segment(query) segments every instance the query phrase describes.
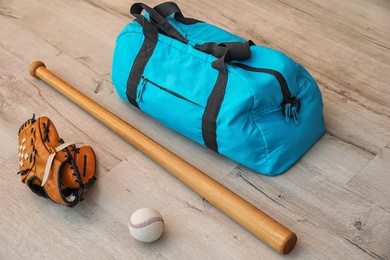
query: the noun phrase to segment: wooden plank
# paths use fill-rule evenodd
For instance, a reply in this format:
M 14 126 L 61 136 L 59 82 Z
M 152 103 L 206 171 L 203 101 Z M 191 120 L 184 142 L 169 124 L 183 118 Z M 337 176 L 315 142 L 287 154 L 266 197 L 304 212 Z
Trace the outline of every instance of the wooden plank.
M 358 172 L 364 167 L 373 159 L 373 155 L 366 151 L 358 147 L 353 144 L 347 143 L 329 134 L 325 134 L 301 159 L 298 163 L 305 165 L 310 165 L 321 172 L 321 178 L 329 179 L 336 185 L 344 185 L 350 181 L 355 175 Z
M 373 252 L 380 252 L 380 255 L 385 256 L 390 256 L 390 249 L 388 248 L 390 233 L 390 203 L 389 199 L 390 193 L 388 186 L 390 182 L 390 148 L 386 147 L 365 167 L 354 176 L 348 183 L 346 188 L 351 191 L 355 192 L 365 199 L 371 201 L 371 206 L 365 211 L 359 212 L 356 217 L 356 221 L 354 224 L 355 235 L 352 241 L 366 250 Z
M 390 194 L 390 189 L 388 189 L 388 185 L 390 182 L 390 147 L 387 146 L 368 164 L 351 179 L 348 183 L 349 187 L 365 196 L 372 201 L 374 201 L 390 210 L 390 201 L 386 198 L 389 198 Z
M 123 1 L 99 0 L 95 1 L 19 0 L 0 3 L 0 163 L 0 208 L 5 209 L 0 216 L 0 259 L 49 258 L 102 258 L 195 259 L 204 258 L 227 259 L 324 259 L 386 259 L 390 258 L 389 244 L 390 224 L 388 194 L 390 123 L 389 86 L 390 80 L 390 4 L 387 0 L 306 1 L 247 0 L 243 1 L 177 1 L 185 15 L 215 24 L 256 42 L 282 51 L 303 64 L 319 83 L 324 99 L 327 134 L 285 174 L 272 178 L 260 175 L 204 148 L 168 129 L 117 97 L 110 79 L 112 54 L 117 34 L 132 18 L 128 13 L 131 3 Z M 41 82 L 30 77 L 27 72 L 31 61 L 42 59 L 48 67 L 91 98 L 98 102 L 210 175 L 298 233 L 298 245 L 287 257 L 280 256 L 202 199 L 68 100 Z M 16 144 L 18 127 L 33 114 L 49 116 L 55 123 L 62 136 L 67 140 L 77 137 L 94 148 L 98 157 L 98 180 L 95 187 L 85 194 L 85 200 L 75 208 L 71 209 L 54 204 L 33 194 L 16 175 L 18 159 Z M 131 239 L 127 227 L 127 220 L 132 210 L 148 204 L 159 209 L 167 220 L 167 230 L 161 240 L 154 244 L 140 244 Z M 149 1 L 148 5 L 154 6 L 159 1 Z

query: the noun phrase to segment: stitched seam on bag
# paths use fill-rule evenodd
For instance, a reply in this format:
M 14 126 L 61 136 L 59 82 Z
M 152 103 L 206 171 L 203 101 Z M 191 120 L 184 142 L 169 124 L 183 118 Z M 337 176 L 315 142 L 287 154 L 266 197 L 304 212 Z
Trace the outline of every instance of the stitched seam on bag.
M 134 33 L 141 34 L 143 36 L 145 35 L 141 32 L 137 31 L 135 31 L 135 28 L 131 28 L 134 26 L 131 23 L 127 25 L 124 30 L 121 31 L 116 40 L 116 43 L 125 35 L 129 33 Z M 139 25 L 140 27 L 138 28 L 142 28 L 141 29 L 143 28 Z
M 254 109 L 255 100 L 255 96 L 252 90 L 244 79 L 239 75 L 235 73 L 233 73 L 230 69 L 229 71 L 227 67 L 226 69 L 227 71 L 234 75 L 239 79 L 241 80 L 248 90 L 249 91 L 251 95 L 252 103 L 251 108 L 248 110 L 251 111 Z
M 179 22 L 175 19 L 170 19 L 169 22 L 173 24 L 171 25 L 177 25 L 173 27 L 180 32 L 186 39 L 190 41 L 190 39 L 189 39 L 187 34 L 188 30 L 187 28 L 187 31 L 183 31 L 185 30 L 180 26 L 180 22 Z M 191 25 L 186 25 L 189 26 Z
M 265 156 L 266 158 L 269 171 L 270 174 L 274 173 L 273 172 L 270 164 L 269 151 L 268 146 L 267 148 L 267 143 L 264 137 L 263 131 L 261 129 L 257 124 L 252 112 L 251 110 L 252 119 L 255 126 L 258 130 L 259 131 L 263 141 L 265 149 Z
M 302 75 L 302 78 L 306 79 L 306 81 L 302 87 L 300 89 L 298 86 L 297 93 L 296 92 L 295 96 L 298 96 L 302 91 L 306 89 L 309 84 L 310 83 L 315 85 L 316 83 L 312 81 L 309 77 L 307 77 L 306 73 L 308 72 L 304 71 L 304 67 L 301 65 L 297 63 L 295 64 L 298 66 L 300 66 L 299 70 L 297 74 L 298 75 Z
M 261 116 L 269 114 L 280 111 L 281 110 L 281 106 L 279 104 L 278 106 L 270 107 L 271 108 L 266 108 L 262 110 L 257 113 L 255 118 L 256 118 L 257 121 L 258 117 L 262 117 Z
M 309 84 L 313 84 L 315 83 L 311 81 L 308 77 L 304 76 L 304 77 L 306 80 L 306 81 L 303 87 L 300 88 L 296 94 L 296 96 L 300 94 L 301 92 L 307 88 Z

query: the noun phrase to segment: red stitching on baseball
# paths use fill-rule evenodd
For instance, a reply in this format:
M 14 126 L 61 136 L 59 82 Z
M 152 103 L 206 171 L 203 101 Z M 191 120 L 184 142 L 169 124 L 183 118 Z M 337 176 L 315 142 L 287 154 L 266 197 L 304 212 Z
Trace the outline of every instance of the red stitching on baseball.
M 137 224 L 133 224 L 130 220 L 129 223 L 132 228 L 139 229 L 146 227 L 152 224 L 152 223 L 160 221 L 164 223 L 164 221 L 162 217 L 155 217 L 151 218 L 143 222 Z

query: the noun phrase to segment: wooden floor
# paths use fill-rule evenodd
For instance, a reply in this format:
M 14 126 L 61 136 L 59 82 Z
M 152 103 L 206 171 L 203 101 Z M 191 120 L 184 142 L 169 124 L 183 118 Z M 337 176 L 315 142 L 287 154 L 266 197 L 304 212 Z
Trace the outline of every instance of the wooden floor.
M 390 1 L 386 0 L 300 0 L 296 1 L 278 0 L 219 0 L 177 1 L 186 16 L 213 23 L 259 44 L 281 50 L 305 66 L 317 81 L 322 92 L 325 106 L 324 111 L 327 132 L 311 150 L 283 175 L 273 178 L 260 175 L 204 148 L 170 130 L 118 98 L 111 82 L 111 61 L 116 37 L 121 29 L 133 19 L 128 12 L 132 2 L 121 0 L 2 0 L 0 7 L 0 259 L 390 259 Z M 285 256 L 280 255 L 226 216 L 73 103 L 41 81 L 28 76 L 29 65 L 36 60 L 44 61 L 47 67 L 84 93 L 226 186 L 294 231 L 299 236 L 295 250 Z M 85 194 L 85 200 L 74 208 L 57 205 L 32 193 L 17 177 L 18 165 L 17 134 L 19 126 L 33 115 L 51 117 L 63 139 L 81 141 L 95 148 L 98 162 L 98 180 L 92 190 Z M 166 220 L 166 230 L 160 241 L 150 244 L 141 244 L 130 237 L 127 225 L 130 214 L 144 205 L 158 209 Z M 154 6 L 159 2 L 150 0 L 147 4 Z

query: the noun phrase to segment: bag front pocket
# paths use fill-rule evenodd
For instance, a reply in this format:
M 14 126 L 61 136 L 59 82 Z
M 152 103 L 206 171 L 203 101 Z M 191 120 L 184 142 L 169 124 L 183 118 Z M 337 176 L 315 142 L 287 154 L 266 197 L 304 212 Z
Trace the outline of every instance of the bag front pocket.
M 137 97 L 137 102 L 139 102 L 141 100 L 144 89 L 148 83 L 153 86 L 169 94 L 174 96 L 174 97 L 178 98 L 195 105 L 200 106 L 200 105 L 181 95 L 173 91 L 161 86 L 147 78 L 143 76 L 142 77 L 141 89 L 138 90 Z
M 162 86 L 154 81 L 144 76 L 143 75 L 137 90 L 137 101 L 141 110 L 161 122 L 168 127 L 171 128 L 180 133 L 201 144 L 205 144 L 202 137 L 202 118 L 204 111 L 204 107 L 196 102 L 192 101 L 190 98 L 169 89 L 168 87 Z

